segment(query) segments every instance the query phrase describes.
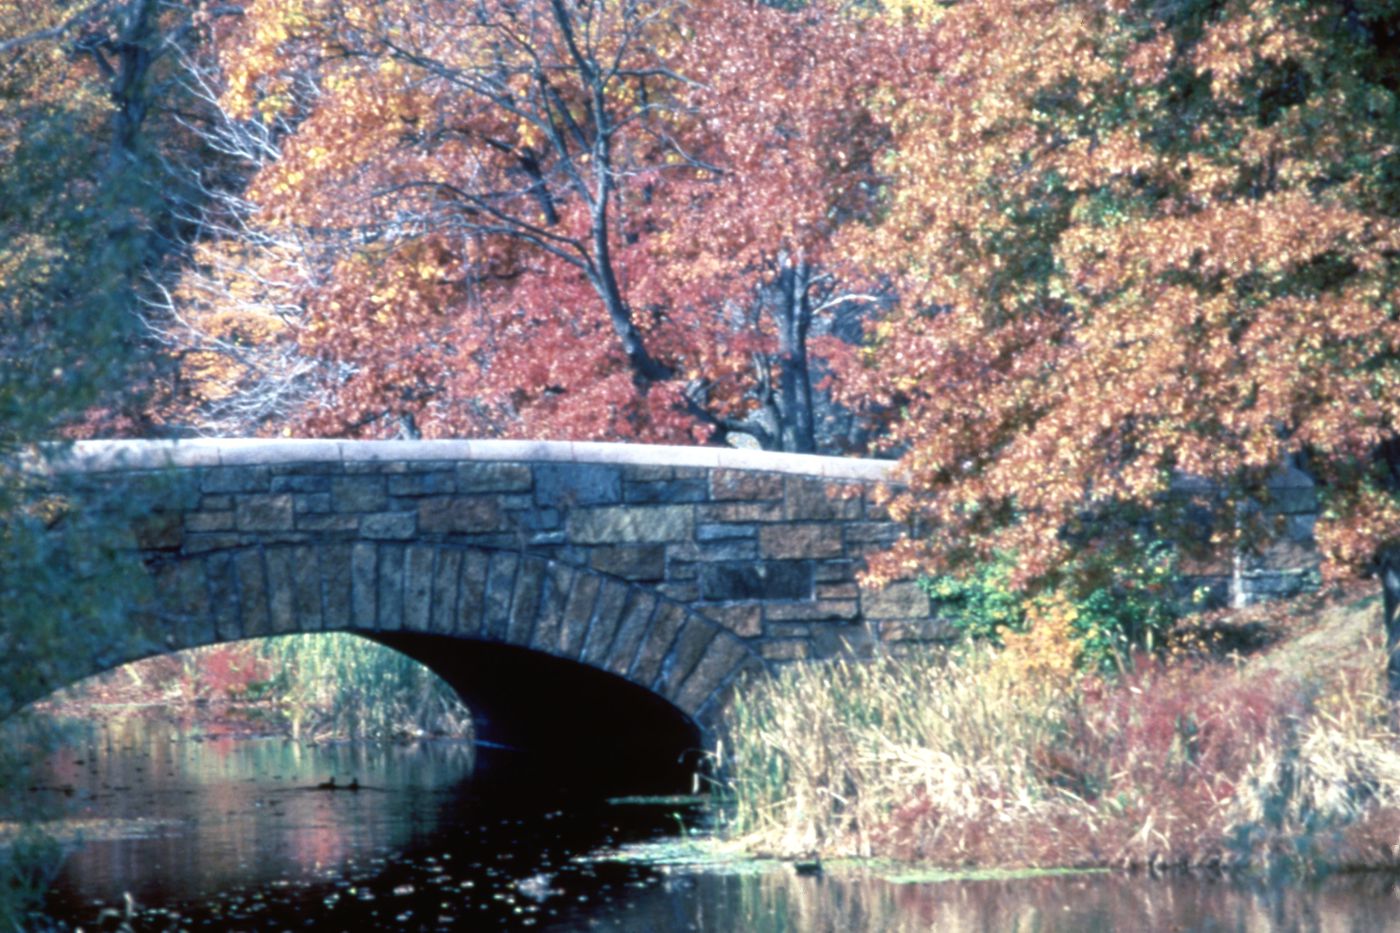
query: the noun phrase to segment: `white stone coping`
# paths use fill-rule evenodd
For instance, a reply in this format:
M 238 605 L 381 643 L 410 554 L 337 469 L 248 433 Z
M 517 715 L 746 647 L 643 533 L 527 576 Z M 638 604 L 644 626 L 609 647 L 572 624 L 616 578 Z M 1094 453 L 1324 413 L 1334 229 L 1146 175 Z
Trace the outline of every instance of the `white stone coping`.
M 97 472 L 193 467 L 235 466 L 322 462 L 351 462 L 496 461 L 613 464 L 715 468 L 782 473 L 843 480 L 896 481 L 895 461 L 712 447 L 595 442 L 494 440 L 366 440 L 227 438 L 202 438 L 178 440 L 95 440 L 74 442 L 69 455 L 52 466 L 61 471 Z

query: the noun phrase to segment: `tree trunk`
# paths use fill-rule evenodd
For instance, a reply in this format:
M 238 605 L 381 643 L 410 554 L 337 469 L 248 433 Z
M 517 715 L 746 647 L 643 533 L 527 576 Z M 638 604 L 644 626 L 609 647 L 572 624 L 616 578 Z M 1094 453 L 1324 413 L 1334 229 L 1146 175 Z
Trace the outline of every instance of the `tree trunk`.
M 808 294 L 810 267 L 799 259 L 794 261 L 782 260 L 776 309 L 779 340 L 779 381 L 778 404 L 780 420 L 778 431 L 782 450 L 809 453 L 815 451 L 815 432 L 810 371 L 807 349 L 812 313 Z
M 1387 695 L 1392 704 L 1400 700 L 1400 551 L 1392 549 L 1382 554 L 1380 564 L 1380 575 L 1383 592 L 1383 619 L 1386 636 L 1387 664 Z

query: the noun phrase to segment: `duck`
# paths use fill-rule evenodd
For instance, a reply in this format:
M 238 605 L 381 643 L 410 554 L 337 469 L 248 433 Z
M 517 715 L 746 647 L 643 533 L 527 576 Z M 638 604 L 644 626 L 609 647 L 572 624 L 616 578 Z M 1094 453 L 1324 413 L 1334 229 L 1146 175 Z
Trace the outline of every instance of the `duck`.
M 337 790 L 335 776 L 331 776 L 329 780 L 316 785 L 316 789 L 323 790 Z

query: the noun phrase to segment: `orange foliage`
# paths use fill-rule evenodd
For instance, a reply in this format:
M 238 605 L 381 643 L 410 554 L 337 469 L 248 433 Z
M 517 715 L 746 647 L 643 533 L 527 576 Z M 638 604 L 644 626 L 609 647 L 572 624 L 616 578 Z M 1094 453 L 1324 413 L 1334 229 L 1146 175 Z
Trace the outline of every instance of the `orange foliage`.
M 883 222 L 849 239 L 873 267 L 899 269 L 904 302 L 875 328 L 875 342 L 844 384 L 845 398 L 884 408 L 911 488 L 892 504 L 896 515 L 922 517 L 931 534 L 890 551 L 873 569 L 877 579 L 1006 551 L 1020 556 L 1022 582 L 1044 576 L 1082 547 L 1126 545 L 1179 472 L 1214 479 L 1225 493 L 1213 544 L 1248 545 L 1231 504 L 1266 499 L 1266 479 L 1288 455 L 1302 455 L 1324 486 L 1326 510 L 1317 532 L 1335 574 L 1363 567 L 1379 547 L 1400 537 L 1393 478 L 1379 453 L 1400 427 L 1397 193 L 1384 172 L 1398 150 L 1395 86 L 1372 52 L 1341 36 L 1348 27 L 1343 4 L 1229 0 L 1211 11 L 1059 0 L 988 0 L 950 7 L 934 29 L 935 71 L 914 75 L 890 102 L 894 150 Z

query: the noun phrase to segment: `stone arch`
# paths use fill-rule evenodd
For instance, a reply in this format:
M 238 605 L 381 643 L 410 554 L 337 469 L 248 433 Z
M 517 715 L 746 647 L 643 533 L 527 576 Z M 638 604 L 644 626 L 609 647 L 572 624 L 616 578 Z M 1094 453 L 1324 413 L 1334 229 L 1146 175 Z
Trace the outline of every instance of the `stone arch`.
M 239 548 L 154 558 L 152 565 L 155 588 L 142 628 L 160 644 L 142 649 L 140 655 L 247 638 L 328 631 L 358 632 L 411 655 L 445 676 L 471 702 L 476 679 L 497 669 L 463 662 L 462 657 L 473 652 L 529 677 L 530 657 L 551 659 L 537 664 L 540 676 L 575 681 L 583 706 L 611 691 L 613 709 L 651 707 L 653 697 L 694 725 L 697 744 L 721 706 L 723 694 L 741 673 L 765 664 L 742 639 L 690 607 L 620 578 L 533 554 L 451 543 L 358 540 L 266 542 Z M 573 676 L 560 662 L 595 672 Z M 658 706 L 652 721 L 668 718 Z

